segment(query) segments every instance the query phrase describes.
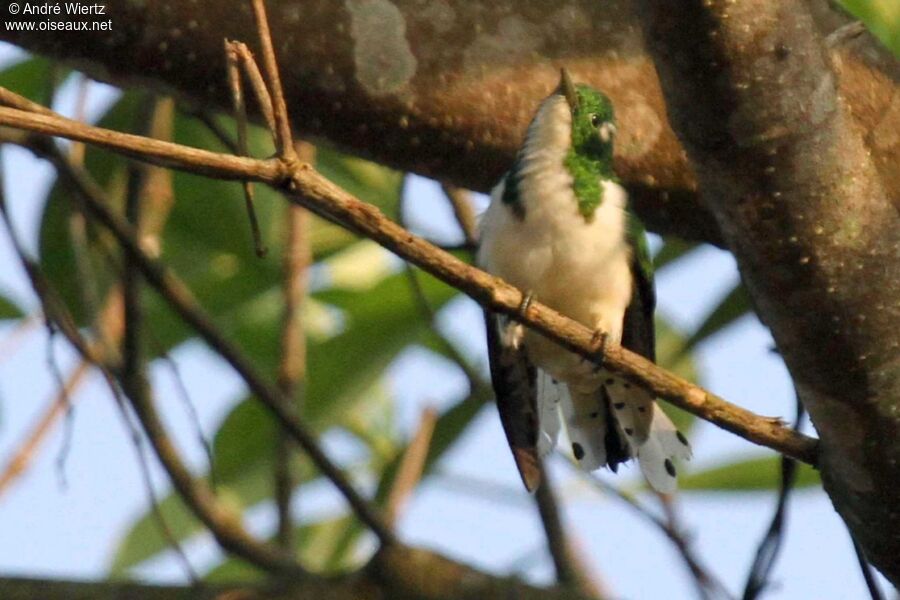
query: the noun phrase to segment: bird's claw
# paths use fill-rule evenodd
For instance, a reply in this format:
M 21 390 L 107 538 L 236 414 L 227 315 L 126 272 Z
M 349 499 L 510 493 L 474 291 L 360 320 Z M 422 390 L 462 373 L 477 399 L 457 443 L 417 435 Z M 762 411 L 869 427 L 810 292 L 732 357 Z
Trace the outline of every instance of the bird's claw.
M 603 367 L 606 346 L 608 338 L 608 333 L 597 328 L 592 335 L 591 343 L 592 353 L 596 358 L 594 362 L 594 372 L 596 373 L 600 371 Z
M 523 293 L 522 299 L 519 305 L 518 310 L 518 314 L 523 317 L 527 317 L 527 312 L 534 299 L 534 293 L 530 290 Z

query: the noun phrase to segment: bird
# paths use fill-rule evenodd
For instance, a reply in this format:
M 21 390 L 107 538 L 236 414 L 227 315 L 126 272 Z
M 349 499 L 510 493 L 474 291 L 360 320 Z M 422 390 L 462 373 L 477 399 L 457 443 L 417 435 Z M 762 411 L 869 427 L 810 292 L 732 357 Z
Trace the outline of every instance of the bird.
M 617 130 L 612 102 L 603 92 L 584 84 L 575 85 L 564 67 L 557 88 L 539 105 L 510 170 L 497 182 L 479 225 L 480 240 L 475 262 L 483 269 L 524 291 L 523 311 L 533 298 L 599 333 L 601 343 L 615 342 L 655 362 L 653 268 L 644 228 L 628 204 L 628 196 L 613 171 L 613 149 Z M 501 422 L 525 488 L 533 492 L 543 480 L 542 460 L 555 446 L 564 423 L 577 465 L 590 472 L 605 466 L 616 472 L 620 464 L 636 457 L 647 483 L 660 493 L 673 493 L 677 486 L 676 464 L 692 457 L 689 442 L 657 404 L 653 394 L 641 386 L 574 353 L 507 316 L 485 310 L 490 372 Z

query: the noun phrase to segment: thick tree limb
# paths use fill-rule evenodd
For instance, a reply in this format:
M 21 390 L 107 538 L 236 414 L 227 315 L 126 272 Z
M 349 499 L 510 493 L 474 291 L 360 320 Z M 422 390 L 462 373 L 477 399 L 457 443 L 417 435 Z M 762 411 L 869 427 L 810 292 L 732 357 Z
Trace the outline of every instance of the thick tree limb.
M 721 244 L 715 221 L 696 201 L 694 176 L 668 123 L 653 64 L 644 51 L 642 37 L 632 13 L 633 0 L 573 0 L 563 4 L 534 0 L 509 5 L 488 0 L 436 0 L 425 5 L 417 0 L 283 0 L 271 3 L 272 36 L 279 56 L 289 112 L 304 116 L 293 124 L 305 135 L 321 136 L 378 161 L 485 192 L 511 163 L 526 125 L 540 99 L 556 85 L 559 66 L 566 65 L 578 79 L 599 86 L 612 96 L 620 122 L 616 169 L 631 191 L 639 212 L 652 230 Z M 222 39 L 257 40 L 249 3 L 245 0 L 198 0 L 194 2 L 110 0 L 104 3 L 113 25 L 111 32 L 0 32 L 0 37 L 33 51 L 69 61 L 98 78 L 121 85 L 151 85 L 206 106 L 228 107 Z M 900 101 L 894 98 L 899 74 L 868 36 L 834 50 L 841 65 L 838 84 L 880 165 L 897 164 L 900 140 L 878 135 L 886 120 L 900 118 Z M 823 0 L 810 0 L 819 29 L 826 34 L 848 22 Z M 892 189 L 900 189 L 900 172 L 892 180 Z
M 154 163 L 226 179 L 249 179 L 267 183 L 285 192 L 289 199 L 374 241 L 463 292 L 490 309 L 515 318 L 584 357 L 619 372 L 676 405 L 746 439 L 810 464 L 816 464 L 816 440 L 786 428 L 780 419 L 762 417 L 730 403 L 623 348 L 610 344 L 601 351 L 594 331 L 535 301 L 524 315 L 521 310 L 523 292 L 436 247 L 388 219 L 374 206 L 360 201 L 319 174 L 307 164 L 274 160 L 256 160 L 225 155 L 89 126 L 56 116 L 0 107 L 0 125 L 92 143 L 117 152 Z M 125 251 L 136 259 L 146 278 L 196 331 L 238 370 L 254 391 L 308 451 L 304 432 L 297 429 L 297 422 L 272 400 L 279 393 L 257 377 L 238 351 L 212 327 L 187 290 L 174 275 L 140 250 L 126 224 L 100 203 L 90 206 L 94 216 L 111 231 Z M 318 466 L 328 465 L 327 457 L 312 455 Z M 343 490 L 350 500 L 355 496 L 353 489 Z M 0 88 L 0 102 L 9 94 Z M 365 513 L 365 504 L 354 507 Z M 329 479 L 341 481 L 339 473 Z M 379 518 L 371 514 L 373 524 Z M 391 534 L 383 529 L 387 540 Z
M 734 2 L 690 0 L 673 12 L 668 1 L 639 0 L 640 11 L 665 92 L 672 121 L 698 171 L 704 196 L 739 264 L 742 276 L 763 320 L 769 325 L 803 402 L 822 438 L 821 467 L 825 489 L 871 561 L 896 585 L 900 584 L 900 300 L 900 189 L 896 185 L 900 161 L 884 164 L 872 147 L 900 140 L 900 110 L 885 114 L 879 131 L 865 131 L 852 116 L 856 110 L 837 86 L 838 76 L 846 67 L 829 52 L 805 3 L 798 0 Z M 900 106 L 900 95 L 894 95 L 891 106 Z
M 428 551 L 397 545 L 382 551 L 362 570 L 354 573 L 332 577 L 309 575 L 281 583 L 262 585 L 204 585 L 196 587 L 154 586 L 134 583 L 54 581 L 18 578 L 0 578 L 0 596 L 5 600 L 109 600 L 125 598 L 132 600 L 214 600 L 355 600 L 510 600 L 587 600 L 587 598 L 566 587 L 537 588 L 512 578 L 492 576 Z

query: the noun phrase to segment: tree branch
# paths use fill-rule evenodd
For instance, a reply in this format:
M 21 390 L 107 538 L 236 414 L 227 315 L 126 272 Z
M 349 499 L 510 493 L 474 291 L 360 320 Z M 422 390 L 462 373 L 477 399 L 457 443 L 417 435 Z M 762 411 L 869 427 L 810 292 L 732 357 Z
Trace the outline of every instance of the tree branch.
M 140 246 L 131 227 L 108 209 L 101 190 L 81 173 L 71 169 L 67 161 L 39 146 L 29 145 L 24 146 L 50 160 L 58 169 L 79 191 L 91 215 L 111 232 L 129 258 L 135 261 L 146 279 L 189 325 L 241 375 L 250 389 L 278 420 L 282 426 L 308 454 L 318 469 L 337 487 L 360 518 L 378 536 L 383 545 L 396 542 L 392 532 L 383 522 L 381 517 L 355 489 L 343 473 L 319 447 L 316 437 L 286 406 L 288 402 L 278 389 L 270 385 L 255 369 L 244 355 L 229 341 L 225 338 L 202 309 L 187 286 L 159 261 L 147 255 Z M 174 144 L 142 138 L 150 146 L 157 147 L 161 144 L 169 148 L 179 148 Z M 244 158 L 251 164 L 259 161 Z
M 336 4 L 330 0 L 280 0 L 273 8 L 272 36 L 278 56 L 292 58 L 280 66 L 289 112 L 305 117 L 295 123 L 301 135 L 321 137 L 386 164 L 479 191 L 487 191 L 512 162 L 536 105 L 556 85 L 559 66 L 566 65 L 578 80 L 595 85 L 610 94 L 617 111 L 621 143 L 617 145 L 616 168 L 634 198 L 642 218 L 653 231 L 721 243 L 717 225 L 697 199 L 691 167 L 670 128 L 652 60 L 646 54 L 631 0 L 518 3 L 512 8 L 487 0 L 446 0 L 423 8 L 417 0 L 396 0 L 387 4 L 354 1 Z M 111 32 L 0 32 L 1 38 L 33 51 L 71 61 L 97 78 L 120 85 L 157 86 L 203 106 L 228 109 L 222 38 L 256 40 L 256 31 L 247 0 L 203 0 L 176 4 L 160 1 L 109 0 L 105 5 L 113 26 Z M 839 85 L 878 162 L 888 169 L 897 163 L 900 142 L 876 141 L 883 120 L 898 112 L 892 96 L 898 76 L 881 58 L 887 53 L 867 35 L 832 50 L 841 65 Z M 825 0 L 811 0 L 819 30 L 827 35 L 849 21 Z M 895 174 L 892 189 L 900 189 L 900 174 Z
M 769 326 L 801 398 L 821 436 L 821 470 L 826 491 L 870 559 L 896 584 L 900 584 L 900 455 L 900 346 L 896 333 L 900 328 L 900 190 L 897 184 L 899 157 L 872 152 L 876 143 L 897 148 L 900 111 L 883 113 L 878 132 L 861 129 L 837 82 L 847 69 L 825 44 L 816 24 L 815 2 L 750 0 L 741 3 L 688 1 L 677 12 L 660 0 L 639 0 L 640 14 L 661 79 L 673 124 L 699 174 L 706 204 L 716 217 L 762 320 Z M 886 91 L 875 102 L 900 102 L 900 95 Z
M 303 405 L 306 373 L 306 338 L 302 315 L 307 288 L 307 272 L 312 260 L 309 236 L 309 215 L 305 208 L 289 204 L 286 208 L 287 229 L 282 264 L 284 307 L 281 329 L 281 353 L 278 377 L 278 387 L 289 402 L 286 408 L 299 415 Z M 278 539 L 283 548 L 292 548 L 293 526 L 290 509 L 295 483 L 290 466 L 290 459 L 295 447 L 289 436 L 280 431 L 276 451 L 276 471 L 275 476 L 276 504 L 278 511 Z M 314 160 L 315 146 L 300 142 L 296 153 L 306 161 Z
M 208 527 L 222 547 L 266 570 L 275 573 L 303 573 L 292 560 L 257 542 L 245 531 L 239 519 L 232 511 L 220 504 L 203 482 L 194 479 L 182 461 L 173 443 L 168 436 L 154 408 L 146 382 L 136 371 L 137 366 L 135 362 L 137 343 L 133 331 L 126 331 L 123 343 L 126 347 L 125 361 L 121 369 L 94 344 L 83 337 L 67 308 L 44 275 L 39 265 L 27 256 L 13 228 L 3 196 L 0 193 L 0 213 L 12 240 L 14 248 L 49 321 L 53 323 L 80 355 L 85 360 L 99 368 L 115 396 L 119 396 L 114 373 L 118 373 L 124 389 L 156 453 L 184 501 L 201 521 Z M 129 307 L 126 301 L 126 311 L 130 310 L 129 318 L 135 319 L 134 304 Z M 68 165 L 67 159 L 59 153 L 55 153 L 55 158 Z M 86 205 L 91 199 L 85 198 Z
M 267 183 L 286 192 L 291 200 L 374 241 L 470 296 L 484 306 L 517 319 L 591 361 L 600 362 L 683 409 L 749 440 L 810 464 L 816 463 L 816 441 L 784 426 L 780 419 L 761 417 L 728 402 L 623 348 L 608 343 L 602 356 L 593 331 L 534 301 L 525 315 L 520 312 L 523 296 L 521 291 L 437 248 L 388 219 L 375 207 L 355 198 L 314 171 L 309 165 L 234 157 L 84 125 L 56 116 L 40 115 L 9 108 L 0 108 L 0 124 L 96 144 L 116 152 L 159 164 L 225 179 L 250 179 Z M 101 203 L 91 205 L 94 215 L 109 229 L 124 248 L 137 257 L 146 277 L 194 328 L 240 372 L 257 395 L 300 440 L 311 441 L 293 419 L 271 400 L 279 396 L 255 372 L 207 320 L 186 288 L 173 275 L 143 253 L 134 243 L 128 228 Z M 327 457 L 320 456 L 316 463 L 327 463 Z
M 546 464 L 542 464 L 542 483 L 535 492 L 534 499 L 547 542 L 547 547 L 555 569 L 557 582 L 575 589 L 580 589 L 585 594 L 597 598 L 601 597 L 594 587 L 577 556 L 566 532 L 556 495 L 555 487 L 547 469 Z
M 410 600 L 459 600 L 463 599 L 498 600 L 590 600 L 564 587 L 538 588 L 512 578 L 489 575 L 425 550 L 412 549 L 397 545 L 383 551 L 368 565 L 358 572 L 333 576 L 309 575 L 287 581 L 254 585 L 226 585 L 208 584 L 198 587 L 159 586 L 121 582 L 89 582 L 59 581 L 16 578 L 0 578 L 0 596 L 5 600 L 117 600 L 123 598 L 134 600 L 222 600 L 229 598 L 260 600 L 305 600 L 311 598 L 323 600 L 382 600 L 386 598 Z

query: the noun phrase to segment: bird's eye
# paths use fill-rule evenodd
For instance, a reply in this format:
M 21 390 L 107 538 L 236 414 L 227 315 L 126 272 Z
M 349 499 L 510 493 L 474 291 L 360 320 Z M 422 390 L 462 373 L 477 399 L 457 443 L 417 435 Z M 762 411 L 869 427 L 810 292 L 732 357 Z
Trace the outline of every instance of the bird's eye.
M 593 127 L 597 128 L 601 125 L 602 121 L 599 115 L 593 112 L 590 116 L 590 120 Z

